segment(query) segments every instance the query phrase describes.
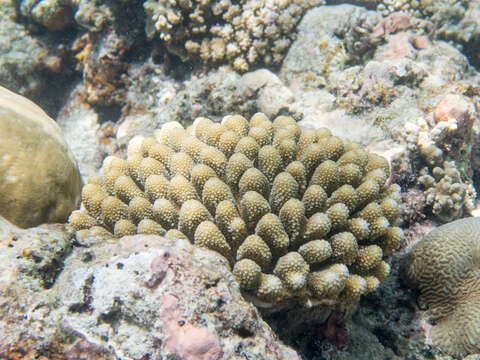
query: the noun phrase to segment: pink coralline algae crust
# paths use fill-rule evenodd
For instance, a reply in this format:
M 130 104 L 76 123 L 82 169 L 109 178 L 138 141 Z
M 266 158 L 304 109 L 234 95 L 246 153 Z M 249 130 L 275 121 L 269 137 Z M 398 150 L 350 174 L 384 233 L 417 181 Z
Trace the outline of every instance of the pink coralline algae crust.
M 222 356 L 222 352 L 220 346 L 217 336 L 205 328 L 199 328 L 182 319 L 173 319 L 168 321 L 165 327 L 166 334 L 164 344 L 165 348 L 173 354 L 179 359 L 186 360 L 214 360 L 218 359 Z
M 437 124 L 440 122 L 447 122 L 454 118 L 457 123 L 458 134 L 465 136 L 466 134 L 471 132 L 475 117 L 472 116 L 475 111 L 474 105 L 465 96 L 456 94 L 446 94 L 437 105 L 434 111 L 434 119 Z
M 406 32 L 400 32 L 391 36 L 386 44 L 384 49 L 380 58 L 382 60 L 391 60 L 400 59 L 408 56 L 412 56 L 415 52 L 415 50 L 412 45 L 410 41 L 410 34 Z
M 220 359 L 223 353 L 217 336 L 206 328 L 197 327 L 180 315 L 178 308 L 180 301 L 177 297 L 170 294 L 164 294 L 162 298 L 164 309 L 162 320 L 166 323 L 165 328 L 164 347 L 179 360 L 213 360 Z M 166 265 L 165 257 L 159 257 L 152 262 L 152 271 L 154 267 L 157 272 L 162 265 Z
M 406 30 L 413 27 L 413 22 L 409 15 L 401 12 L 397 12 L 391 14 L 387 17 L 379 22 L 375 27 L 373 31 L 372 35 L 377 38 L 381 38 L 387 35 L 401 31 Z

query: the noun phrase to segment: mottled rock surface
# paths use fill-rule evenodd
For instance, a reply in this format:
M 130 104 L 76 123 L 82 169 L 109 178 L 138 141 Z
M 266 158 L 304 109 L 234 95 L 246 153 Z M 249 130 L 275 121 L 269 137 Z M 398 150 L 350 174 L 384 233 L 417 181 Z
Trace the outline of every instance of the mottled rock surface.
M 85 179 L 96 174 L 102 163 L 102 159 L 101 132 L 98 113 L 93 109 L 82 102 L 80 92 L 79 85 L 71 93 L 66 103 L 61 109 L 56 120 L 62 130 L 65 139 L 77 160 L 79 169 L 82 176 Z
M 82 239 L 82 245 L 71 249 L 72 240 L 61 227 L 53 226 L 21 230 L 3 221 L 0 224 L 0 244 L 2 248 L 0 325 L 3 335 L 0 341 L 0 353 L 13 357 L 23 353 L 24 359 L 40 358 L 137 359 L 151 359 L 168 358 L 200 360 L 260 358 L 265 359 L 300 359 L 294 351 L 281 343 L 259 315 L 255 307 L 243 299 L 225 260 L 213 252 L 193 247 L 187 242 L 153 236 L 126 237 L 114 242 L 106 242 L 97 238 Z M 43 281 L 42 274 L 52 274 L 51 281 Z M 46 265 L 39 268 L 37 260 Z
M 356 56 L 358 60 L 370 52 L 373 47 L 365 42 L 370 37 L 359 29 L 367 29 L 374 26 L 381 18 L 379 14 L 373 11 L 369 11 L 362 7 L 347 5 L 323 6 L 310 10 L 303 18 L 298 27 L 298 35 L 297 39 L 290 48 L 280 70 L 280 78 L 289 83 L 295 80 L 298 82 L 300 76 L 304 81 L 310 79 L 326 85 L 330 73 L 343 70 Z
M 58 108 L 58 98 L 64 94 L 65 80 L 72 71 L 62 68 L 62 51 L 57 51 L 56 45 L 46 42 L 34 35 L 29 33 L 22 24 L 18 23 L 13 0 L 0 0 L 0 85 L 27 97 L 38 103 L 52 115 Z
M 29 227 L 48 222 L 58 222 L 65 221 L 71 211 L 77 207 L 80 199 L 81 180 L 76 161 L 68 147 L 57 124 L 39 107 L 31 101 L 0 86 L 0 214 L 21 227 Z

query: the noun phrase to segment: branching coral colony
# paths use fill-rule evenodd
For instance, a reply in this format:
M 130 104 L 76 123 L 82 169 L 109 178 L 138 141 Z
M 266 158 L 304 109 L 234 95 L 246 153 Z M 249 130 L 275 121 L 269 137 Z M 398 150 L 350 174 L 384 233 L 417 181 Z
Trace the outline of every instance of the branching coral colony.
M 237 71 L 248 71 L 253 65 L 278 65 L 282 60 L 295 35 L 295 27 L 307 10 L 316 6 L 325 4 L 325 0 L 244 0 L 240 1 L 220 0 L 182 1 L 148 0 L 143 4 L 147 15 L 146 33 L 151 38 L 158 37 L 166 43 L 169 51 L 178 55 L 183 59 L 200 58 L 206 63 L 228 63 Z
M 399 185 L 388 184 L 389 164 L 385 158 L 366 151 L 357 144 L 334 137 L 328 129 L 301 129 L 291 117 L 279 116 L 272 122 L 263 114 L 257 113 L 248 121 L 240 115 L 227 115 L 220 124 L 205 118 L 198 118 L 186 130 L 177 122 L 167 123 L 151 137 L 134 137 L 129 144 L 127 160 L 111 156 L 106 158 L 103 165 L 103 177 L 90 178 L 82 193 L 82 209 L 72 213 L 68 222 L 73 231 L 119 237 L 136 233 L 155 234 L 187 239 L 196 245 L 217 251 L 229 260 L 242 290 L 259 305 L 270 306 L 285 300 L 297 300 L 306 305 L 353 303 L 358 301 L 361 295 L 375 290 L 388 275 L 390 268 L 385 259 L 401 242 L 404 232 L 398 227 L 401 197 Z

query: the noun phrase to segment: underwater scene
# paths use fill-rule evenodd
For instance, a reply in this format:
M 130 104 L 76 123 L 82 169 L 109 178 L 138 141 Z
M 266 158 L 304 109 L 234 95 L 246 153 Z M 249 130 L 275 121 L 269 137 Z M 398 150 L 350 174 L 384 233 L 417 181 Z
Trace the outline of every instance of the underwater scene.
M 0 0 L 0 360 L 480 360 L 480 93 L 480 0 Z

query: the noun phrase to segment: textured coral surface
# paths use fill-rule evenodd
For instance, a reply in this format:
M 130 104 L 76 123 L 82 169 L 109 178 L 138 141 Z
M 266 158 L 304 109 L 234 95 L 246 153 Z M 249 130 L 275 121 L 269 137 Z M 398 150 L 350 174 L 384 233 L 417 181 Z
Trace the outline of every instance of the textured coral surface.
M 428 305 L 427 316 L 432 325 L 427 331 L 427 340 L 456 357 L 480 352 L 480 286 L 479 282 L 480 272 L 479 266 L 480 252 L 480 218 L 466 218 L 443 225 L 433 230 L 420 242 L 413 248 L 405 264 L 405 276 L 409 283 L 420 289 L 421 295 L 421 301 Z
M 386 159 L 362 149 L 357 145 L 334 136 L 326 128 L 302 130 L 291 117 L 279 116 L 273 122 L 259 112 L 248 121 L 239 115 L 227 115 L 220 124 L 205 118 L 198 118 L 186 131 L 178 122 L 167 123 L 150 138 L 137 136 L 128 145 L 128 160 L 112 157 L 105 158 L 103 167 L 104 177 L 91 177 L 82 194 L 83 208 L 70 216 L 70 227 L 80 233 L 120 236 L 141 233 L 187 238 L 194 244 L 214 250 L 225 256 L 233 266 L 233 272 L 245 293 L 254 298 L 258 304 L 268 305 L 295 298 L 306 304 L 354 303 L 365 293 L 375 290 L 388 274 L 389 266 L 384 257 L 397 247 L 403 238 L 403 232 L 397 225 L 400 209 L 399 186 L 388 183 L 389 165 Z
M 236 71 L 246 71 L 253 66 L 261 64 L 274 65 L 280 63 L 286 51 L 295 37 L 295 27 L 305 12 L 311 8 L 326 3 L 322 0 L 254 0 L 232 1 L 228 0 L 181 1 L 147 0 L 144 5 L 147 16 L 146 32 L 149 37 L 158 37 L 167 43 L 168 50 L 185 59 L 194 58 L 198 56 L 206 63 L 230 63 Z

